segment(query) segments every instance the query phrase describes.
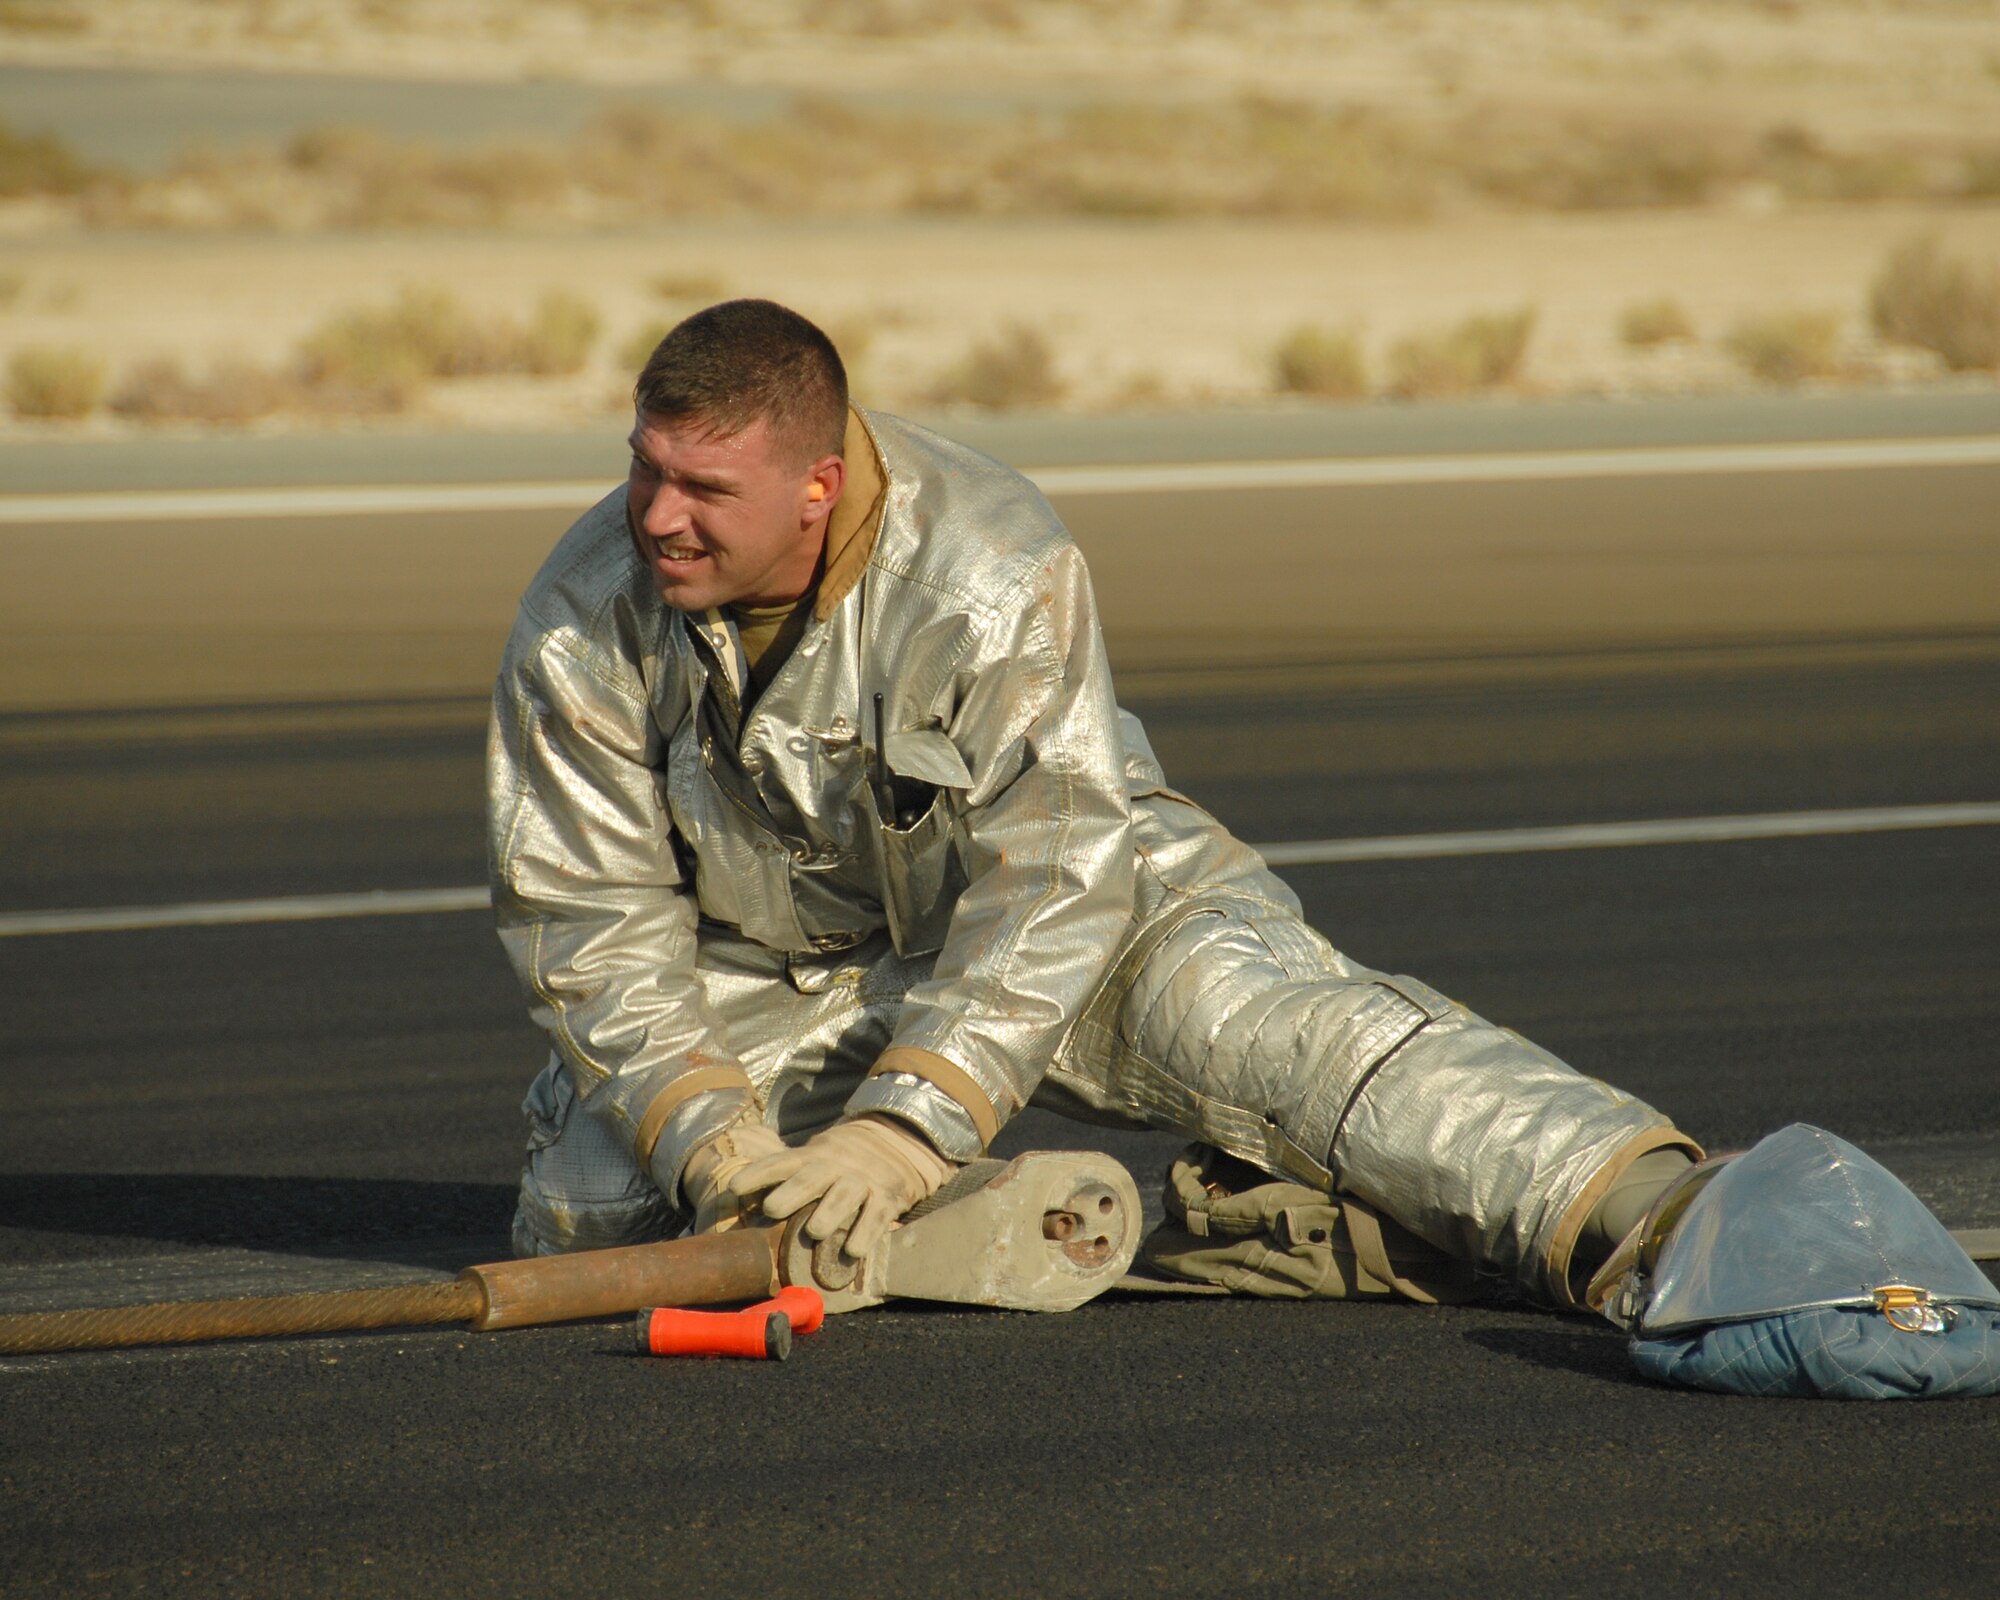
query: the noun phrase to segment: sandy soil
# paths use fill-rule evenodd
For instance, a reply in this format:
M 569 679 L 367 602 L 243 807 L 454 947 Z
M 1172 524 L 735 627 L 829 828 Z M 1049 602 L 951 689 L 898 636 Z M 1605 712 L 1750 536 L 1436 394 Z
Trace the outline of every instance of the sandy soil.
M 1069 407 L 1091 409 L 1240 403 L 1270 397 L 1272 346 L 1301 321 L 1356 329 L 1377 371 L 1395 338 L 1476 312 L 1534 306 L 1539 321 L 1518 388 L 1530 393 L 1692 392 L 1740 387 L 1749 381 L 1717 342 L 1740 316 L 1779 308 L 1825 309 L 1842 318 L 1852 383 L 1934 379 L 1931 357 L 1877 345 L 1866 331 L 1866 286 L 1898 241 L 1934 229 L 1954 252 L 2000 258 L 2000 208 L 1894 207 L 1745 214 L 1594 215 L 1397 226 L 927 222 L 844 228 L 709 224 L 603 238 L 80 236 L 0 244 L 0 272 L 22 282 L 14 310 L 0 322 L 0 354 L 26 344 L 70 344 L 103 352 L 125 370 L 152 356 L 176 355 L 198 369 L 220 355 L 274 362 L 333 310 L 388 299 L 402 284 L 449 285 L 473 310 L 524 315 L 549 288 L 573 290 L 596 306 L 607 327 L 590 370 L 571 380 L 469 379 L 433 384 L 404 423 L 515 427 L 573 424 L 620 409 L 630 378 L 617 354 L 638 332 L 707 298 L 663 299 L 653 286 L 667 278 L 713 294 L 769 294 L 821 319 L 858 358 L 857 391 L 888 407 L 914 405 L 967 344 L 1014 321 L 1042 332 L 1054 348 Z M 1617 337 L 1622 307 L 1664 293 L 1677 298 L 1694 322 L 1698 341 L 1631 351 Z M 81 428 L 110 435 L 129 425 L 101 415 Z M 0 431 L 17 438 L 49 426 L 10 421 Z
M 1932 357 L 1878 346 L 1866 331 L 1866 288 L 1891 248 L 1933 230 L 1955 254 L 2000 261 L 2000 205 L 1785 208 L 1753 193 L 1704 211 L 1445 217 L 1416 225 L 948 221 L 707 223 L 604 235 L 239 236 L 17 232 L 0 241 L 0 361 L 27 344 L 94 351 L 119 375 L 149 357 L 175 355 L 198 370 L 228 355 L 275 363 L 331 312 L 387 299 L 403 284 L 448 286 L 472 308 L 523 317 L 549 288 L 581 294 L 606 325 L 589 371 L 562 381 L 461 380 L 433 385 L 403 424 L 530 426 L 582 421 L 618 408 L 629 379 L 620 353 L 641 333 L 722 294 L 771 294 L 821 319 L 850 349 L 862 393 L 888 406 L 918 404 L 971 342 L 1018 321 L 1051 342 L 1070 408 L 1226 405 L 1270 396 L 1273 344 L 1303 322 L 1354 331 L 1378 384 L 1394 340 L 1475 313 L 1534 307 L 1537 328 L 1518 387 L 1529 393 L 1697 391 L 1751 383 L 1720 343 L 1737 319 L 1759 311 L 1828 309 L 1842 322 L 1844 382 L 1921 382 L 1939 374 Z M 1585 108 L 1767 128 L 1788 118 L 1833 136 L 1951 136 L 2000 131 L 2000 5 L 1984 0 L 1891 4 L 1814 0 L 1656 7 L 1517 0 L 1143 0 L 1113 8 L 1026 0 L 780 0 L 642 5 L 616 0 L 202 0 L 7 0 L 0 8 L 0 60 L 223 65 L 467 77 L 707 78 L 754 84 L 1181 96 L 1261 91 L 1449 114 L 1468 103 Z M 1649 350 L 1625 349 L 1616 333 L 1623 307 L 1668 294 L 1686 309 L 1698 338 Z M 0 433 L 18 437 L 57 426 L 6 420 Z M 101 416 L 75 427 L 110 435 L 129 425 Z

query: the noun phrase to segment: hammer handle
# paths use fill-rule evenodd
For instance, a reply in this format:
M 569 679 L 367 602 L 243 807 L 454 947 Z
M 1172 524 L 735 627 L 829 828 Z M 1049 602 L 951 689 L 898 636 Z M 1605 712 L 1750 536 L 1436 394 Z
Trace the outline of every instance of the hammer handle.
M 471 1321 L 475 1330 L 485 1330 L 632 1314 L 642 1308 L 710 1305 L 763 1298 L 777 1292 L 776 1248 L 781 1230 L 768 1227 L 743 1227 L 682 1239 L 469 1267 L 459 1279 L 478 1283 L 484 1295 L 483 1311 Z

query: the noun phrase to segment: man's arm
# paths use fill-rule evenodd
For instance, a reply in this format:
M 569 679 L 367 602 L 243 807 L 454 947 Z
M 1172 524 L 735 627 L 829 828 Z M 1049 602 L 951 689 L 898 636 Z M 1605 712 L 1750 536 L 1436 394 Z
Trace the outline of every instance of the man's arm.
M 1066 542 L 1056 547 L 1033 583 L 1004 605 L 962 669 L 946 729 L 974 780 L 963 797 L 968 877 L 932 974 L 908 994 L 892 1045 L 846 1107 L 850 1116 L 876 1111 L 912 1123 L 955 1161 L 975 1156 L 1033 1092 L 1065 1031 L 1090 995 L 1127 929 L 1133 906 L 1132 838 L 1116 704 L 1088 575 L 1079 551 Z
M 754 1109 L 754 1093 L 740 1064 L 726 1048 L 695 974 L 696 909 L 675 850 L 657 779 L 663 743 L 636 663 L 659 642 L 644 638 L 640 611 L 621 600 L 588 613 L 559 593 L 544 614 L 524 603 L 496 684 L 488 752 L 489 864 L 501 940 L 529 997 L 531 1013 L 569 1067 L 587 1109 L 610 1126 L 673 1198 L 689 1153 Z

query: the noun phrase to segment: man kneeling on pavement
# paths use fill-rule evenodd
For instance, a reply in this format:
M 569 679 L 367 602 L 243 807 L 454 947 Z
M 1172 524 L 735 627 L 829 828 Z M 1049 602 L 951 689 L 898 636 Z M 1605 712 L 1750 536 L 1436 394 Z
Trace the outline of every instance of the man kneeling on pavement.
M 1178 1173 L 1180 1235 L 1209 1195 L 1280 1179 L 1325 1200 L 1367 1240 L 1359 1267 L 1238 1275 L 1238 1286 L 1283 1292 L 1450 1291 L 1476 1270 L 1559 1308 L 1582 1308 L 1592 1279 L 1670 1188 L 1686 1189 L 1703 1151 L 1660 1114 L 1410 978 L 1360 966 L 1303 921 L 1298 900 L 1252 850 L 1169 784 L 1138 720 L 1117 706 L 1085 561 L 1042 495 L 1019 473 L 904 420 L 851 408 L 839 353 L 810 321 L 767 301 L 734 301 L 694 314 L 659 343 L 636 381 L 629 476 L 565 534 L 525 594 L 497 682 L 489 756 L 489 851 L 500 934 L 553 1051 L 526 1100 L 531 1133 L 514 1234 L 522 1255 L 633 1243 L 725 1225 L 750 1205 L 834 1236 L 857 1258 L 1029 1103 L 1100 1123 L 1176 1131 L 1201 1146 Z M 1201 1249 L 1153 1254 L 1203 1272 Z

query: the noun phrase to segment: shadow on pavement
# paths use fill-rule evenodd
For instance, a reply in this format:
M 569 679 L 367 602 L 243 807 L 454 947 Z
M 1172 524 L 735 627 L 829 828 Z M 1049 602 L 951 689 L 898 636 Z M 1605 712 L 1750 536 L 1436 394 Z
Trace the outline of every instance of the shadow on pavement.
M 511 1185 L 394 1179 L 343 1179 L 195 1174 L 0 1174 L 0 1259 L 12 1263 L 79 1259 L 130 1250 L 133 1241 L 404 1262 L 422 1259 L 430 1246 L 482 1235 L 505 1240 L 516 1199 Z
M 1553 1371 L 1576 1374 L 1628 1388 L 1641 1383 L 1626 1357 L 1624 1337 L 1608 1327 L 1589 1331 L 1560 1327 L 1487 1328 L 1472 1329 L 1463 1335 L 1467 1341 L 1497 1355 Z

